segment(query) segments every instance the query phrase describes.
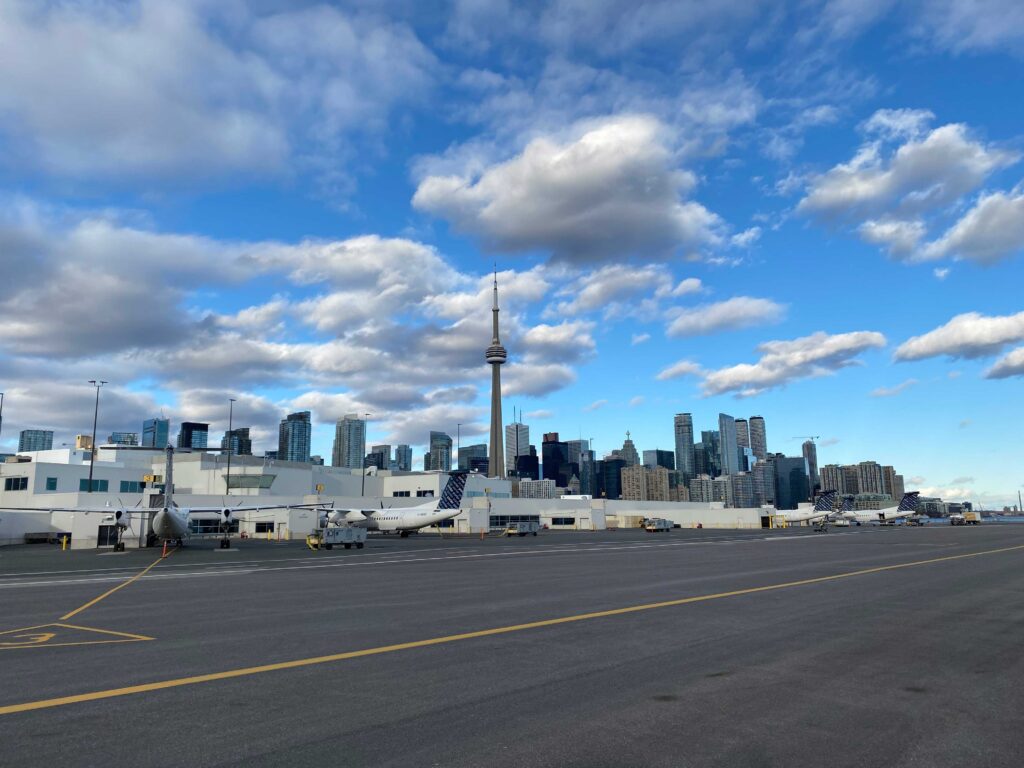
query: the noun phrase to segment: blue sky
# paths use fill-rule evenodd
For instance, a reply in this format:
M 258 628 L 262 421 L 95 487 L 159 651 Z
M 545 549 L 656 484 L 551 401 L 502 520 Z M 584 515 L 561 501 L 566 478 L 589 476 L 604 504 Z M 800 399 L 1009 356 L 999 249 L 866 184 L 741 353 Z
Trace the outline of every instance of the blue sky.
M 546 431 L 593 438 L 599 454 L 620 446 L 628 429 L 639 448 L 672 448 L 672 414 L 690 410 L 698 429 L 715 427 L 718 412 L 766 417 L 770 450 L 797 453 L 802 435 L 818 435 L 820 463 L 890 462 L 922 491 L 998 505 L 1013 502 L 1024 481 L 1015 452 L 1024 368 L 1024 143 L 1023 8 L 1010 0 L 827 0 L 793 3 L 581 2 L 350 2 L 31 3 L 6 0 L 0 11 L 0 389 L 6 392 L 1 448 L 10 450 L 19 428 L 53 428 L 59 442 L 90 428 L 91 378 L 107 379 L 99 430 L 134 429 L 157 412 L 226 428 L 227 398 L 236 396 L 235 424 L 253 426 L 257 450 L 274 446 L 277 420 L 293 409 L 314 411 L 316 452 L 329 456 L 333 420 L 348 412 L 372 413 L 369 441 L 423 445 L 430 429 L 461 430 L 463 442 L 487 442 L 489 272 L 496 265 L 501 283 L 506 417 L 521 407 L 535 439 Z

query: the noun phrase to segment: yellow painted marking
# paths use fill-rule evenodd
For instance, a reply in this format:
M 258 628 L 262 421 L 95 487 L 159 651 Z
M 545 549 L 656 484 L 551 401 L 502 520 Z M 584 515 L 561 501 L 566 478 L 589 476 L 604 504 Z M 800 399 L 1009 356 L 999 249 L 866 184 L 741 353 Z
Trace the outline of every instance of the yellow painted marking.
M 166 558 L 162 556 L 134 576 L 74 610 L 60 617 L 62 621 L 67 620 L 91 607 L 117 591 L 131 584 L 146 574 L 154 567 Z
M 826 576 L 632 606 L 531 622 L 354 651 L 211 673 L 106 690 L 97 691 L 0 707 L 0 716 L 174 688 L 191 685 L 243 677 L 407 650 L 534 629 L 733 597 L 834 581 L 859 576 L 975 557 L 1022 550 L 1024 545 L 1009 547 L 864 569 Z
M 9 636 L 10 640 L 0 640 L 0 651 L 30 648 L 48 648 L 69 646 L 133 642 L 154 640 L 148 636 L 60 623 L 48 624 L 21 628 L 0 632 L 0 638 Z M 70 630 L 74 633 L 90 633 L 102 635 L 104 639 L 82 640 L 62 640 L 68 633 L 60 630 Z M 51 643 L 55 638 L 59 641 Z

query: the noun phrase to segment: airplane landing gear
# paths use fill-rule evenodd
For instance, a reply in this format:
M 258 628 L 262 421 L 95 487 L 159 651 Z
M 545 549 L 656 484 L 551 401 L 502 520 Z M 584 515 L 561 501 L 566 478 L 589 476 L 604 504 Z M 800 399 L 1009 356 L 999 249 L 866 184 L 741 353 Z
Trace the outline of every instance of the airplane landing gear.
M 220 541 L 220 549 L 230 549 L 230 538 L 225 538 Z
M 400 531 L 400 537 L 403 538 L 407 538 L 409 535 L 409 531 L 408 531 L 402 530 L 404 531 Z

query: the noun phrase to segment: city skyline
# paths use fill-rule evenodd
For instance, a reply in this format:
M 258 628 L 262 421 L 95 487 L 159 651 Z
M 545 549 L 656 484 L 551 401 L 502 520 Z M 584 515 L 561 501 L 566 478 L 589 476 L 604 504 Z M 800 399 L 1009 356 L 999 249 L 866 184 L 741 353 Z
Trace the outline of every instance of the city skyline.
M 764 415 L 771 450 L 799 456 L 804 435 L 817 435 L 818 466 L 870 458 L 899 467 L 927 493 L 993 505 L 1014 503 L 1024 478 L 1014 455 L 1024 361 L 1024 308 L 1013 286 L 1024 283 L 1024 138 L 1014 104 L 1022 102 L 1020 33 L 991 0 L 974 13 L 948 13 L 930 0 L 904 4 L 815 4 L 726 5 L 665 15 L 593 2 L 567 25 L 557 6 L 491 7 L 486 21 L 458 5 L 437 13 L 411 6 L 383 5 L 372 14 L 334 6 L 274 8 L 239 2 L 228 21 L 214 4 L 187 4 L 161 15 L 149 5 L 11 3 L 0 28 L 15 55 L 4 58 L 0 142 L 11 161 L 0 166 L 0 264 L 14 279 L 0 289 L 0 391 L 5 393 L 0 452 L 13 452 L 21 429 L 53 430 L 58 444 L 88 430 L 94 393 L 85 382 L 103 377 L 98 436 L 133 430 L 163 410 L 176 422 L 208 423 L 216 439 L 228 428 L 228 398 L 235 398 L 234 423 L 250 428 L 255 451 L 272 450 L 286 414 L 311 411 L 310 453 L 330 457 L 338 418 L 368 412 L 367 444 L 410 445 L 419 466 L 430 430 L 461 436 L 465 444 L 489 443 L 487 346 L 494 271 L 501 286 L 504 408 L 520 407 L 535 436 L 554 431 L 610 451 L 629 430 L 640 448 L 674 448 L 673 414 L 690 412 L 698 434 L 722 413 Z M 199 54 L 171 68 L 157 58 L 170 49 Z M 79 30 L 78 46 L 61 46 L 61 29 Z

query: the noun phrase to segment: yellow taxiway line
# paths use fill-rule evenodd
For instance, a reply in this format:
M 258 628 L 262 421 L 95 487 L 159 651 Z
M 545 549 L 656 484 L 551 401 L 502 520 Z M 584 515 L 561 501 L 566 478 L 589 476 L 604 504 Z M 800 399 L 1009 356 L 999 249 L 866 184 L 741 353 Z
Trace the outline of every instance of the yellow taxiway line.
M 65 621 L 86 610 L 121 589 L 131 584 L 143 576 L 166 558 L 162 556 L 138 573 L 127 580 L 70 612 L 60 617 L 60 621 Z
M 244 677 L 414 649 L 547 627 L 714 600 L 822 583 L 872 574 L 982 556 L 1022 550 L 1024 545 L 1002 548 L 869 568 L 826 576 L 632 606 L 542 620 L 514 625 L 309 658 L 249 667 L 131 686 L 9 705 L 0 707 L 0 716 L 95 701 L 197 684 Z

